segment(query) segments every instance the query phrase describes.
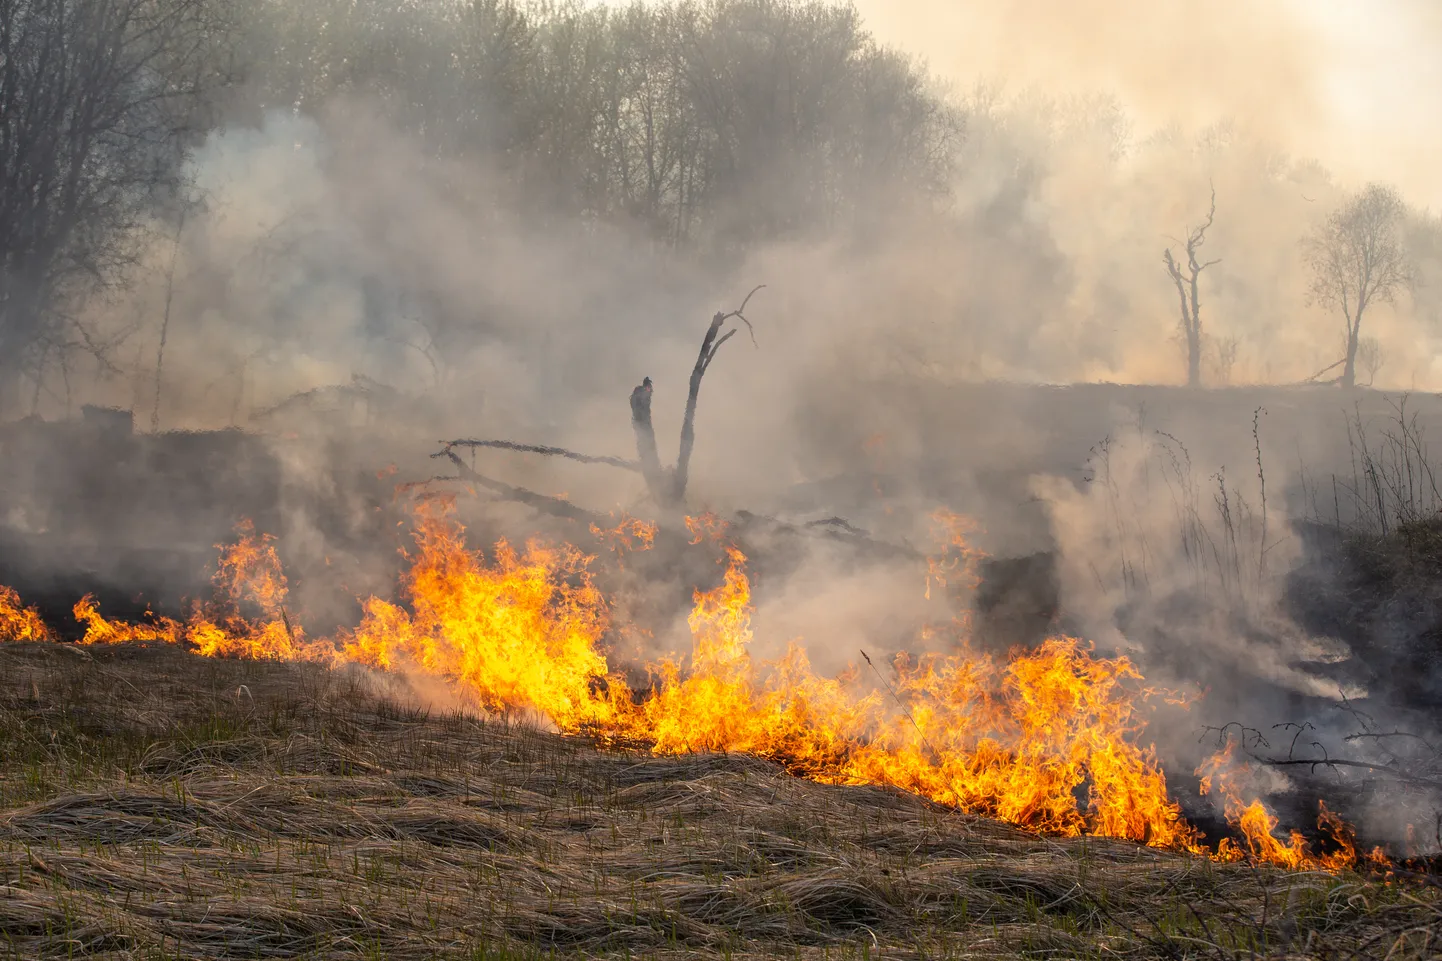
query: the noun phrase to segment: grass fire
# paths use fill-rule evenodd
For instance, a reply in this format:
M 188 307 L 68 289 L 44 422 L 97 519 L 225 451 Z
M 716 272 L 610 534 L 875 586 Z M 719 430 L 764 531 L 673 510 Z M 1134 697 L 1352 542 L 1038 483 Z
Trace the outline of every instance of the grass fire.
M 1442 956 L 1442 462 L 1442 171 L 1436 3 L 1104 0 L 0 0 L 0 959 L 686 958 L 1418 961 Z
M 943 954 L 990 924 L 997 955 L 1062 950 L 1076 956 L 1181 945 L 1205 933 L 1216 951 L 1254 950 L 1296 936 L 1295 908 L 1242 923 L 1252 898 L 1305 890 L 1310 911 L 1338 897 L 1376 899 L 1414 926 L 1437 910 L 1382 848 L 1363 855 L 1354 830 L 1319 802 L 1318 831 L 1278 833 L 1277 819 L 1260 801 L 1235 794 L 1236 741 L 1207 760 L 1202 790 L 1225 795 L 1229 834 L 1212 840 L 1188 823 L 1145 732 L 1152 690 L 1127 658 L 1097 656 L 1087 643 L 1059 635 L 1001 657 L 969 649 L 967 618 L 930 627 L 931 640 L 950 635 L 958 653 L 899 657 L 884 671 L 862 650 L 861 661 L 833 678 L 812 671 L 801 641 L 775 663 L 755 663 L 748 560 L 717 517 L 686 518 L 690 549 L 715 556 L 713 584 L 696 587 L 689 619 L 690 655 L 647 665 L 645 682 L 632 685 L 614 663 L 612 603 L 596 583 L 598 554 L 534 541 L 471 549 L 449 498 L 420 499 L 398 603 L 369 597 L 355 627 L 310 640 L 287 609 L 287 581 L 272 539 L 245 522 L 215 564 L 214 595 L 183 620 L 108 621 L 88 596 L 75 603 L 76 647 L 55 647 L 59 635 L 7 588 L 0 609 L 7 680 L 4 826 L 14 871 L 8 935 L 21 954 L 78 942 L 88 952 L 142 944 L 171 930 L 189 952 L 259 937 L 240 916 L 252 909 L 268 915 L 283 933 L 254 949 L 269 955 L 330 943 L 353 924 L 295 913 L 309 899 L 366 897 L 354 885 L 414 885 L 438 936 L 468 913 L 450 901 L 461 889 L 426 884 L 423 857 L 462 875 L 444 884 L 551 891 L 540 904 L 489 906 L 495 937 L 524 939 L 553 924 L 541 941 L 578 947 L 715 945 L 729 938 L 776 951 L 808 929 L 802 942 L 843 943 L 857 929 L 879 950 L 908 939 L 892 926 L 909 916 Z M 565 857 L 590 858 L 598 824 L 654 810 L 661 836 L 684 859 L 711 857 L 746 791 L 780 792 L 811 815 L 785 882 L 797 903 L 754 931 L 742 907 L 687 911 L 703 895 L 647 880 L 646 907 L 615 904 L 622 871 L 559 908 L 546 874 L 560 866 L 554 844 L 583 845 Z M 993 868 L 999 888 L 974 904 L 935 911 L 936 895 L 960 880 L 968 835 L 980 851 L 999 843 L 1017 865 Z M 155 859 L 156 883 L 227 904 L 210 929 L 181 912 L 156 910 L 138 878 L 117 867 L 130 852 Z M 938 554 L 919 566 L 918 593 L 945 571 L 970 580 L 978 556 L 958 533 L 962 519 L 938 514 Z M 463 757 L 473 741 L 545 780 L 559 763 L 547 801 L 544 788 L 515 788 L 531 801 L 509 802 L 500 778 Z M 1369 915 L 1306 934 L 1341 938 L 1356 949 L 1416 940 Z M 922 873 L 896 887 L 846 878 L 842 863 L 906 875 L 908 856 L 895 847 L 909 818 L 919 845 L 935 849 L 910 869 Z M 388 956 L 408 956 L 428 940 L 408 931 L 416 909 L 365 925 Z M 405 707 L 387 698 L 392 679 L 428 679 L 453 693 L 454 708 Z M 182 719 L 166 707 L 159 729 L 143 720 L 162 675 L 205 718 Z M 709 899 L 740 897 L 761 864 L 739 869 L 717 861 Z M 628 520 L 615 530 L 593 529 L 598 545 L 639 533 L 631 547 L 650 550 L 655 526 Z M 41 709 L 40 679 L 87 688 L 81 699 Z M 244 909 L 294 871 L 309 893 Z M 1201 869 L 1211 902 L 1182 905 L 1183 879 Z M 548 840 L 539 826 L 561 815 L 585 840 Z M 518 807 L 566 813 L 543 816 L 532 833 L 505 812 Z M 122 892 L 129 908 L 106 912 L 82 891 Z M 1006 922 L 1006 890 L 1026 892 L 1017 906 L 1033 920 Z M 441 780 L 415 771 L 445 754 L 455 770 Z M 831 868 L 801 870 L 822 838 Z M 712 868 L 655 868 L 706 884 Z M 446 851 L 480 845 L 487 855 L 470 866 Z M 1110 903 L 1107 883 L 1155 903 Z M 1076 885 L 1097 857 L 1101 890 Z M 1255 872 L 1267 866 L 1311 873 L 1313 881 Z M 595 778 L 633 778 L 631 787 L 596 788 Z M 251 878 L 274 847 L 269 879 Z M 863 837 L 868 829 L 890 838 L 882 851 Z

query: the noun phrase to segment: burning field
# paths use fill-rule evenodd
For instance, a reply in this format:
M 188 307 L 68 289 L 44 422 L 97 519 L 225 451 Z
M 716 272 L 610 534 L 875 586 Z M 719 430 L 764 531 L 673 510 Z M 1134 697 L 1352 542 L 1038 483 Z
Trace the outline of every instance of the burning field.
M 840 673 L 814 671 L 802 640 L 771 663 L 755 658 L 750 563 L 730 525 L 712 514 L 685 518 L 684 538 L 637 519 L 591 529 L 586 548 L 564 543 L 469 545 L 450 497 L 417 498 L 400 589 L 395 599 L 368 598 L 358 624 L 312 639 L 293 612 L 275 541 L 243 524 L 215 564 L 214 595 L 183 618 L 108 619 L 89 596 L 74 604 L 75 631 L 49 625 L 12 590 L 0 597 L 3 670 L 3 885 L 0 928 L 15 955 L 517 957 L 557 954 L 904 956 L 1433 957 L 1440 912 L 1425 862 L 1358 843 L 1354 829 L 1316 797 L 1313 823 L 1281 825 L 1251 785 L 1245 729 L 1191 773 L 1224 816 L 1201 828 L 1186 816 L 1146 730 L 1154 709 L 1184 710 L 1189 695 L 1150 687 L 1133 661 L 1060 634 L 999 654 L 973 647 L 969 610 L 921 632 L 933 653 L 859 656 Z M 712 575 L 692 591 L 689 653 L 631 665 L 620 652 L 641 628 L 612 587 L 662 539 Z M 980 560 L 963 517 L 935 515 L 936 548 L 918 568 L 917 593 L 973 588 Z

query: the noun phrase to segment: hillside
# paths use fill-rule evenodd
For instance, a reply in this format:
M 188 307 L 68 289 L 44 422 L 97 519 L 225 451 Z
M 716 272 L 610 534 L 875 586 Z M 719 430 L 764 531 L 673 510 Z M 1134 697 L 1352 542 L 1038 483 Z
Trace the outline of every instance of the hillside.
M 419 710 L 410 695 L 375 674 L 300 664 L 203 659 L 174 647 L 95 647 L 10 643 L 0 653 L 0 957 L 200 958 L 847 957 L 855 958 L 1172 957 L 1418 958 L 1433 956 L 1441 907 L 1435 893 L 1337 876 L 1208 861 L 1113 841 L 1047 839 L 882 788 L 833 787 L 793 778 L 768 763 L 737 756 L 652 757 L 643 750 L 555 736 L 525 725 Z

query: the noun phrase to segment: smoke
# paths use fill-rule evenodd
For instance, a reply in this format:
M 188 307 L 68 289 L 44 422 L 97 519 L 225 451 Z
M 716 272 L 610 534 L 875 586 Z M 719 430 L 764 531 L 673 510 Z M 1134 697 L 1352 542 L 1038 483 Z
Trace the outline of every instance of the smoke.
M 1224 122 L 1235 122 L 1295 156 L 1316 157 L 1351 181 L 1393 181 L 1422 205 L 1442 206 L 1442 186 L 1432 162 L 1442 130 L 1417 118 L 1438 116 L 1440 89 L 1434 53 L 1442 28 L 1436 6 L 1421 0 L 1394 0 L 1365 6 L 1226 0 L 1202 10 L 1176 0 L 1097 0 L 1057 6 L 1037 0 L 992 3 L 927 0 L 859 0 L 858 7 L 881 38 L 927 58 L 935 70 L 962 87 L 980 80 L 1053 95 L 1090 91 L 1114 94 L 1148 130 L 1173 125 L 1196 131 Z
M 664 244 L 639 223 L 557 213 L 494 162 L 444 159 L 362 95 L 215 129 L 190 159 L 194 204 L 180 231 L 158 224 L 129 289 L 87 305 L 112 366 L 48 377 L 37 408 L 52 416 L 91 402 L 126 407 L 166 430 L 238 427 L 292 438 L 276 448 L 286 476 L 282 513 L 295 583 L 342 583 L 350 594 L 385 593 L 396 569 L 387 486 L 437 473 L 437 442 L 458 437 L 503 438 L 627 458 L 634 449 L 627 395 L 650 375 L 663 460 L 674 459 L 689 375 L 708 319 L 763 283 L 747 312 L 754 326 L 727 342 L 701 387 L 691 505 L 808 518 L 840 513 L 880 539 L 924 548 L 925 515 L 940 503 L 981 517 L 980 547 L 999 556 L 1054 550 L 1068 624 L 1106 649 L 1133 652 L 1159 683 L 1209 687 L 1208 719 L 1279 717 L 1298 700 L 1332 698 L 1338 687 L 1313 667 L 1345 655 L 1337 640 L 1303 630 L 1284 612 L 1285 578 L 1304 553 L 1293 531 L 1301 466 L 1326 472 L 1342 459 L 1332 396 L 1266 425 L 1267 508 L 1253 467 L 1252 402 L 1239 394 L 1222 409 L 1154 390 L 1042 389 L 1037 384 L 1179 383 L 1187 367 L 1176 337 L 1177 297 L 1161 261 L 1217 202 L 1201 285 L 1208 384 L 1297 383 L 1338 359 L 1341 322 L 1308 304 L 1299 241 L 1365 177 L 1397 178 L 1419 203 L 1433 195 L 1419 158 L 1432 132 L 1398 124 L 1369 142 L 1368 154 L 1398 159 L 1372 169 L 1333 151 L 1350 114 L 1332 96 L 1346 58 L 1334 24 L 1291 4 L 1227 2 L 1196 11 L 1176 3 L 875 3 L 859 6 L 879 35 L 931 59 L 966 119 L 940 203 L 899 203 L 882 183 L 862 213 L 718 254 Z M 903 649 L 921 621 L 942 616 L 905 564 L 866 564 L 821 547 L 803 553 L 779 580 L 757 579 L 759 660 L 802 638 L 820 671 L 838 670 L 862 648 Z M 613 469 L 484 450 L 477 463 L 484 474 L 602 511 L 651 511 L 640 476 Z M 1442 380 L 1426 292 L 1374 309 L 1365 332 L 1379 342 L 1378 387 L 1426 387 Z M 472 541 L 552 530 L 529 509 L 480 502 Z M 686 598 L 693 571 L 662 584 L 631 583 L 636 618 Z M 1195 719 L 1161 734 L 1170 757 L 1195 753 Z M 1418 252 L 1442 250 L 1435 223 L 1419 216 L 1410 226 Z M 345 605 L 318 592 L 301 601 L 324 619 L 345 622 Z M 639 652 L 683 646 L 680 620 Z M 1396 14 L 1437 29 L 1430 7 L 1396 4 Z M 777 195 L 807 188 L 803 174 L 765 185 Z M 1379 11 L 1368 44 L 1398 28 Z M 1339 158 L 1336 176 L 1298 154 Z M 964 87 L 974 76 L 1005 78 L 1005 87 Z M 1090 447 L 1115 439 L 1082 478 Z M 358 482 L 391 463 L 396 476 Z

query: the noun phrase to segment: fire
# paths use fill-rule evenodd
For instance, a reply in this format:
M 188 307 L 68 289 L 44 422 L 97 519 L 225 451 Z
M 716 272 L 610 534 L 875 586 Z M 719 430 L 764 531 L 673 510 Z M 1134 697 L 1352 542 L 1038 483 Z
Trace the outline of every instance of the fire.
M 1330 854 L 1313 854 L 1306 838 L 1299 831 L 1291 830 L 1285 842 L 1277 837 L 1278 820 L 1259 799 L 1243 802 L 1237 783 L 1247 771 L 1247 765 L 1237 757 L 1239 741 L 1232 737 L 1224 747 L 1205 762 L 1196 772 L 1202 776 L 1201 794 L 1217 793 L 1223 798 L 1225 819 L 1242 834 L 1245 851 L 1229 838 L 1222 839 L 1215 854 L 1219 860 L 1239 860 L 1246 854 L 1257 860 L 1297 870 L 1316 870 L 1339 871 L 1349 868 L 1358 862 L 1354 830 L 1319 801 L 1318 827 L 1320 832 L 1333 840 L 1338 850 Z M 1375 864 L 1380 854 L 1375 850 L 1369 857 Z
M 86 627 L 80 643 L 86 645 L 125 643 L 129 642 L 148 643 L 152 642 L 177 643 L 184 635 L 184 625 L 168 618 L 155 619 L 153 623 L 135 625 L 107 620 L 100 612 L 93 596 L 87 594 L 74 605 L 73 614 L 77 622 Z
M 599 540 L 607 544 L 616 556 L 618 565 L 624 566 L 623 561 L 624 555 L 628 552 L 649 550 L 653 547 L 658 528 L 654 522 L 623 515 L 616 527 L 609 529 L 604 529 L 594 523 L 590 525 L 590 533 Z
M 937 549 L 936 553 L 929 557 L 925 597 L 930 600 L 933 584 L 944 589 L 953 584 L 966 589 L 975 589 L 980 583 L 979 565 L 986 555 L 972 546 L 972 538 L 976 531 L 976 524 L 972 519 L 940 508 L 932 514 L 932 536 Z
M 87 595 L 74 605 L 73 616 L 85 629 L 79 643 L 87 645 L 129 643 L 188 643 L 199 655 L 279 660 L 329 660 L 333 655 L 333 644 L 308 642 L 300 625 L 292 623 L 285 605 L 288 585 L 270 535 L 257 535 L 250 520 L 237 526 L 238 541 L 230 545 L 217 545 L 221 553 L 213 580 L 217 592 L 208 606 L 198 607 L 184 623 L 165 617 L 151 617 L 148 623 L 133 624 L 105 619 L 92 597 Z M 244 607 L 253 606 L 261 616 L 247 617 Z
M 1062 835 L 1092 834 L 1138 840 L 1154 846 L 1195 848 L 1196 837 L 1167 793 L 1165 778 L 1152 751 L 1135 745 L 1142 728 L 1136 709 L 1145 694 L 1134 684 L 1141 679 L 1128 660 L 1096 658 L 1075 638 L 1051 638 L 1034 652 L 1017 653 L 1003 666 L 984 656 L 929 657 L 914 666 L 898 664 L 901 680 L 895 693 L 907 710 L 855 753 L 848 767 L 850 780 L 889 783 L 961 808 Z
M 18 594 L 11 588 L 0 585 L 0 640 L 15 641 L 41 641 L 50 639 L 50 633 L 40 616 L 33 608 L 24 607 Z
M 619 679 L 607 684 L 608 666 L 599 646 L 609 624 L 607 605 L 585 569 L 589 559 L 572 548 L 550 549 L 533 542 L 521 554 L 504 541 L 497 545 L 493 566 L 466 548 L 462 530 L 434 506 L 420 510 L 416 535 L 418 553 L 403 585 L 413 611 L 373 597 L 367 603 L 365 620 L 343 642 L 343 658 L 380 669 L 412 663 L 463 685 L 491 712 L 532 710 L 548 718 L 563 732 L 607 722 L 613 716 L 612 699 L 624 693 Z
M 688 672 L 670 660 L 657 669 L 658 682 L 635 714 L 625 718 L 627 735 L 652 741 L 655 752 L 738 751 L 782 758 L 811 777 L 841 783 L 891 784 L 953 806 L 1063 835 L 1096 834 L 1134 839 L 1158 846 L 1195 847 L 1196 839 L 1169 795 L 1155 755 L 1135 746 L 1137 692 L 1127 684 L 1141 679 L 1128 661 L 1095 659 L 1075 639 L 1052 639 L 1036 652 L 1018 654 L 1003 669 L 990 658 L 964 655 L 927 658 L 914 667 L 899 662 L 900 682 L 889 705 L 879 691 L 860 688 L 855 669 L 838 679 L 816 677 L 798 645 L 762 673 L 747 653 L 752 636 L 749 587 L 740 550 L 728 545 L 723 583 L 711 592 L 697 592 L 690 622 L 694 646 Z M 1077 790 L 1084 789 L 1087 807 L 1078 806 Z
M 138 624 L 109 621 L 86 596 L 73 609 L 87 644 L 139 642 L 187 644 L 202 655 L 360 664 L 380 670 L 420 670 L 453 681 L 490 713 L 533 713 L 562 731 L 647 743 L 658 755 L 706 751 L 746 752 L 779 760 L 795 773 L 831 783 L 891 785 L 957 808 L 1058 835 L 1100 835 L 1230 859 L 1246 857 L 1294 868 L 1340 870 L 1358 863 L 1352 830 L 1323 806 L 1318 826 L 1336 842 L 1333 854 L 1313 854 L 1299 832 L 1279 839 L 1276 820 L 1259 801 L 1244 804 L 1234 782 L 1239 766 L 1230 746 L 1207 765 L 1204 789 L 1219 792 L 1244 843 L 1225 840 L 1212 852 L 1182 816 L 1154 750 L 1143 744 L 1145 702 L 1153 694 L 1129 659 L 1100 657 L 1076 638 L 1058 637 L 1004 659 L 971 652 L 895 659 L 891 681 L 864 655 L 870 675 L 853 665 L 832 678 L 815 673 L 804 648 L 796 641 L 773 663 L 753 658 L 753 607 L 746 558 L 714 514 L 686 519 L 694 544 L 708 543 L 719 551 L 720 584 L 694 593 L 689 657 L 653 664 L 649 686 L 634 692 L 611 667 L 605 654 L 614 632 L 610 604 L 591 578 L 591 558 L 573 547 L 528 542 L 522 551 L 501 540 L 489 555 L 469 548 L 444 499 L 426 499 L 416 508 L 415 544 L 398 603 L 371 597 L 360 625 L 334 639 L 309 640 L 287 610 L 288 584 L 272 539 L 242 524 L 236 542 L 221 549 L 213 599 L 183 622 L 157 616 Z M 928 583 L 972 585 L 979 553 L 968 546 L 969 523 L 956 515 L 935 516 L 943 557 L 928 568 Z M 34 640 L 51 636 L 37 614 L 8 589 L 0 589 L 0 639 Z M 650 547 L 656 527 L 625 517 L 615 529 L 592 532 L 616 551 Z

